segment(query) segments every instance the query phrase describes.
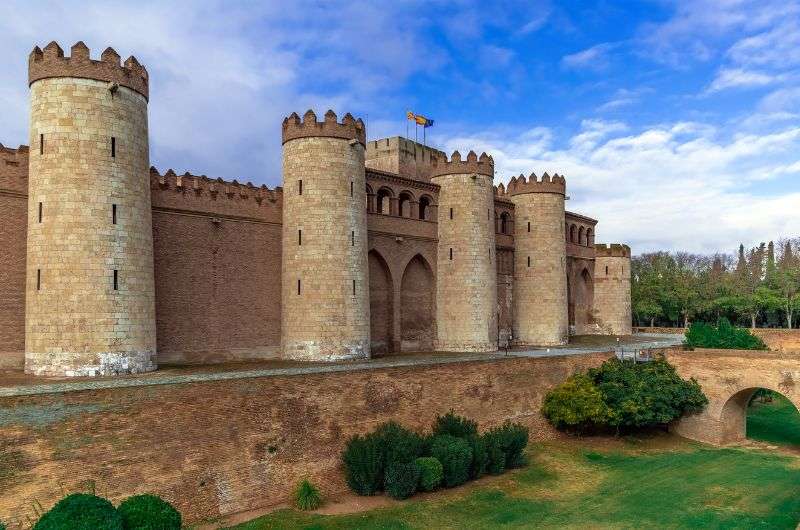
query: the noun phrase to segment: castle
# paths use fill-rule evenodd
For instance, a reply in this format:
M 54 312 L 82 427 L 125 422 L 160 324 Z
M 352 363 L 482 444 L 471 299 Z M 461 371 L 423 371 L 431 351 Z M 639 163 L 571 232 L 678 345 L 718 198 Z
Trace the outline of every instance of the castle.
M 311 111 L 286 117 L 282 126 L 283 187 L 274 188 L 150 168 L 148 141 L 148 72 L 133 56 L 125 61 L 110 47 L 95 61 L 82 41 L 72 46 L 69 56 L 54 42 L 29 54 L 30 147 L 0 148 L 0 208 L 6 215 L 0 233 L 0 367 L 25 369 L 28 374 L 65 376 L 106 375 L 150 371 L 159 363 L 200 363 L 269 358 L 314 361 L 366 358 L 392 352 L 423 351 L 491 352 L 501 344 L 546 346 L 566 343 L 570 334 L 630 334 L 630 250 L 627 246 L 594 244 L 596 220 L 565 210 L 566 182 L 562 175 L 515 176 L 506 187 L 493 185 L 494 165 L 491 156 L 442 152 L 400 137 L 368 141 L 364 123 L 347 113 L 340 121 L 331 110 L 320 119 Z

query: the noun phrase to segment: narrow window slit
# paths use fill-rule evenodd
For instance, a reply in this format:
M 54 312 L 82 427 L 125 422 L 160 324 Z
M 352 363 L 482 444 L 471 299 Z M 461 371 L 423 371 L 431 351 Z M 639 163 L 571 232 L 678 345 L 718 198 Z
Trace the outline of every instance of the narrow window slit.
M 118 280 L 118 270 L 114 270 L 113 273 L 113 290 L 117 291 L 119 287 Z
M 452 221 L 453 217 L 453 208 L 450 208 L 449 211 L 449 217 Z
M 300 295 L 301 293 L 301 281 L 299 278 L 297 281 L 297 294 Z
M 302 180 L 298 180 L 298 194 L 301 195 L 302 195 L 303 191 L 303 182 Z
M 531 230 L 531 224 L 529 221 L 527 224 L 527 232 L 530 232 Z
M 37 269 L 37 273 L 36 288 L 38 292 L 41 288 L 41 269 Z
M 527 258 L 527 266 L 530 267 L 531 265 L 531 259 L 529 255 Z
M 302 231 L 300 228 L 298 231 L 298 245 L 301 246 L 302 244 Z
M 452 260 L 453 258 L 453 249 L 451 248 L 449 248 L 449 259 Z
M 354 231 L 351 231 L 351 246 L 354 246 L 355 244 L 355 240 Z
M 352 281 L 352 293 L 354 297 L 356 294 L 356 281 L 354 278 Z
M 116 155 L 116 139 L 115 137 L 111 137 L 111 156 L 113 159 Z
M 40 202 L 38 204 L 38 222 L 40 223 L 42 222 L 43 214 L 43 204 L 44 203 Z
M 44 153 L 44 134 L 40 134 L 40 155 L 43 155 Z
M 117 206 L 116 204 L 112 204 L 112 224 L 116 225 L 117 223 Z

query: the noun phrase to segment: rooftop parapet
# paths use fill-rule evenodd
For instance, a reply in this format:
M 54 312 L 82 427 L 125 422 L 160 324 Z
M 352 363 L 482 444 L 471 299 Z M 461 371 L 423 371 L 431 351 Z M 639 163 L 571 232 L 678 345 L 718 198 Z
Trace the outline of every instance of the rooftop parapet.
M 340 138 L 350 140 L 356 140 L 366 147 L 366 129 L 364 123 L 361 119 L 354 119 L 350 113 L 345 114 L 341 123 L 339 122 L 336 114 L 331 110 L 326 111 L 323 122 L 317 121 L 317 115 L 310 109 L 303 115 L 302 122 L 298 115 L 294 112 L 282 122 L 282 144 L 297 138 L 324 137 Z
M 28 181 L 27 177 L 28 173 L 28 160 L 29 150 L 28 146 L 21 145 L 16 149 L 6 147 L 0 144 L 0 191 L 9 191 L 18 194 L 27 194 Z
M 522 174 L 517 177 L 513 177 L 504 191 L 506 195 L 511 196 L 532 193 L 548 193 L 565 195 L 566 191 L 566 182 L 564 177 L 556 174 L 551 177 L 546 171 L 540 179 L 533 173 L 527 178 Z M 500 187 L 497 193 L 501 193 Z
M 264 185 L 257 187 L 251 183 L 241 184 L 237 180 L 227 181 L 220 178 L 216 179 L 209 178 L 204 175 L 199 176 L 193 175 L 187 172 L 180 176 L 171 169 L 162 174 L 154 167 L 150 167 L 150 174 L 151 183 L 162 189 L 169 189 L 181 191 L 191 191 L 197 194 L 207 193 L 215 197 L 222 196 L 233 199 L 237 197 L 241 199 L 253 198 L 259 205 L 265 200 L 271 203 L 276 203 L 283 188 L 270 189 Z
M 494 178 L 494 163 L 492 157 L 483 152 L 480 157 L 473 151 L 469 152 L 466 159 L 462 161 L 460 153 L 455 150 L 448 161 L 445 156 L 444 160 L 436 159 L 432 160 L 430 178 L 446 175 L 461 174 L 480 174 Z
M 595 255 L 598 257 L 622 257 L 631 258 L 631 251 L 630 247 L 624 244 L 595 244 Z
M 81 40 L 71 47 L 70 57 L 65 57 L 62 49 L 54 40 L 42 50 L 37 45 L 29 55 L 29 86 L 39 80 L 60 77 L 68 77 L 90 79 L 115 83 L 133 90 L 148 99 L 149 95 L 149 76 L 144 66 L 139 63 L 135 57 L 131 55 L 121 66 L 120 57 L 114 49 L 110 47 L 103 51 L 99 61 L 90 58 L 90 50 Z

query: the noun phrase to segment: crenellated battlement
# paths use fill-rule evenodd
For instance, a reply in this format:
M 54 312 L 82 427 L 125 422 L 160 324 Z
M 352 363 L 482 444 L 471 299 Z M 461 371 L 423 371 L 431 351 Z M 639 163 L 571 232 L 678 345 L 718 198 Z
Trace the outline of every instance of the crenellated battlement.
M 29 150 L 28 146 L 22 145 L 15 149 L 6 147 L 0 144 L 0 189 L 18 194 L 27 194 L 28 180 L 28 162 Z
M 60 77 L 68 77 L 90 79 L 112 83 L 131 89 L 149 99 L 149 78 L 146 68 L 132 55 L 122 65 L 120 56 L 111 46 L 102 52 L 100 60 L 94 60 L 90 58 L 90 49 L 81 41 L 75 43 L 71 48 L 69 57 L 65 57 L 62 49 L 54 40 L 42 50 L 37 45 L 30 54 L 28 73 L 30 85 L 39 80 Z
M 501 183 L 498 187 L 498 193 L 510 196 L 532 193 L 551 193 L 565 195 L 566 191 L 566 182 L 563 176 L 555 174 L 551 177 L 546 171 L 540 179 L 533 173 L 527 178 L 521 174 L 517 177 L 512 177 L 507 187 L 503 188 Z
M 494 177 L 494 162 L 491 156 L 484 152 L 479 157 L 474 151 L 470 151 L 467 156 L 466 160 L 462 160 L 461 155 L 458 151 L 454 151 L 449 161 L 445 157 L 443 160 L 437 159 L 432 160 L 431 169 L 431 179 L 439 176 L 457 174 L 478 174 L 485 175 L 490 177 Z
M 629 246 L 622 244 L 595 244 L 595 253 L 597 257 L 620 257 L 631 258 L 631 250 Z
M 207 195 L 214 199 L 220 199 L 224 198 L 231 199 L 246 200 L 253 199 L 259 206 L 277 203 L 281 199 L 282 187 L 271 189 L 264 185 L 258 187 L 249 182 L 242 184 L 236 180 L 226 181 L 220 178 L 213 179 L 203 175 L 197 176 L 187 172 L 181 175 L 170 169 L 163 174 L 159 173 L 155 167 L 150 167 L 151 189 L 170 190 L 181 192 L 191 192 L 197 195 Z
M 303 115 L 302 122 L 298 115 L 294 112 L 282 122 L 282 144 L 297 138 L 324 137 L 340 138 L 350 140 L 356 140 L 366 147 L 366 127 L 361 119 L 354 119 L 350 112 L 345 115 L 340 123 L 335 112 L 329 110 L 325 113 L 323 122 L 319 122 L 315 113 L 310 109 Z

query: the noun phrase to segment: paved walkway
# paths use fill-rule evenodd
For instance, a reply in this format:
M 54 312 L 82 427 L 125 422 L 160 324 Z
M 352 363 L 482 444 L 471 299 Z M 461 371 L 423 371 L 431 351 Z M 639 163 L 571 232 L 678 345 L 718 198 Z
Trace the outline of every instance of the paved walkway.
M 35 395 L 90 390 L 190 383 L 263 377 L 301 375 L 415 366 L 481 361 L 495 361 L 513 358 L 533 358 L 611 352 L 617 350 L 615 343 L 590 347 L 558 347 L 490 353 L 421 354 L 399 355 L 365 361 L 318 364 L 278 368 L 265 368 L 202 372 L 194 373 L 155 372 L 133 376 L 123 376 L 115 378 L 70 380 L 48 383 L 11 384 L 6 386 L 0 380 L 0 397 Z M 650 334 L 636 334 L 637 342 L 622 344 L 625 351 L 656 349 L 678 345 L 683 341 L 683 335 Z M 643 337 L 651 340 L 641 341 Z

